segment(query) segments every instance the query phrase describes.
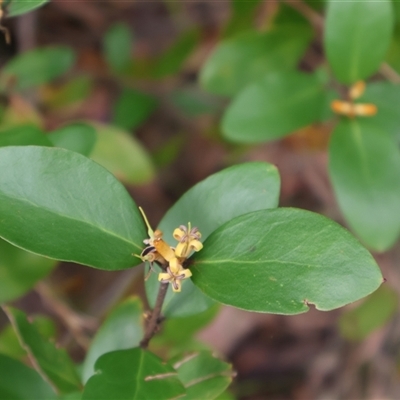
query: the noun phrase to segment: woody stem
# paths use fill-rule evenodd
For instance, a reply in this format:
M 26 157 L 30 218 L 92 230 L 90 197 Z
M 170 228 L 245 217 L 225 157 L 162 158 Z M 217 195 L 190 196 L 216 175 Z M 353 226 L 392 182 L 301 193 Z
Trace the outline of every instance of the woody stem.
M 140 343 L 140 348 L 146 349 L 152 337 L 153 337 L 160 322 L 161 313 L 162 307 L 167 291 L 169 283 L 165 282 L 160 284 L 159 290 L 154 308 L 151 314 L 150 320 L 148 322 L 146 326 L 144 337 Z

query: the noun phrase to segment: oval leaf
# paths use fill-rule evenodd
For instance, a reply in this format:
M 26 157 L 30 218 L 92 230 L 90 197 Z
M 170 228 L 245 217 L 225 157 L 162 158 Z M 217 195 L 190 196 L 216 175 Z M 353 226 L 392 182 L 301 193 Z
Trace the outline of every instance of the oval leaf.
M 130 64 L 133 39 L 128 25 L 121 23 L 117 23 L 109 28 L 105 35 L 103 43 L 105 58 L 112 69 L 117 72 L 123 72 Z
M 6 12 L 7 17 L 13 17 L 24 14 L 28 12 L 32 11 L 37 8 L 42 6 L 50 1 L 51 0 L 28 0 L 30 1 L 22 0 L 11 0 L 7 6 L 6 5 L 7 14 Z
M 324 40 L 327 57 L 331 67 L 337 79 L 342 83 L 350 84 L 368 77 L 377 70 L 384 57 L 389 46 L 394 24 L 392 5 L 390 0 L 362 1 L 349 1 L 343 2 L 334 0 L 330 0 L 328 4 Z
M 73 65 L 75 61 L 75 56 L 73 52 L 70 48 L 61 46 L 57 47 L 41 48 L 26 52 L 14 58 L 6 65 L 2 71 L 1 80 L 3 86 L 11 79 L 16 81 L 15 89 L 22 90 L 35 86 L 47 83 L 67 72 Z
M 178 379 L 176 371 L 170 366 L 154 355 L 139 348 L 114 351 L 103 355 L 97 361 L 95 366 L 96 374 L 90 378 L 85 387 L 82 400 L 108 400 L 112 399 L 149 400 L 165 400 L 175 398 L 185 393 L 184 387 Z
M 288 24 L 266 33 L 254 32 L 246 32 L 234 38 L 221 42 L 207 61 L 201 71 L 200 80 L 205 89 L 215 94 L 233 96 L 249 84 L 261 79 L 267 72 L 287 70 L 294 68 L 311 40 L 312 32 L 309 24 L 295 25 Z
M 201 351 L 201 352 L 190 354 L 174 361 L 174 367 L 178 372 L 178 376 L 186 390 L 186 395 L 181 399 L 200 400 L 213 400 L 226 389 L 231 382 L 234 375 L 230 364 L 224 362 L 214 357 L 210 351 Z
M 94 124 L 97 132 L 97 141 L 91 154 L 91 158 L 114 174 L 118 179 L 127 184 L 137 185 L 146 183 L 154 178 L 155 171 L 150 158 L 148 154 L 141 144 L 133 137 L 125 132 L 115 127 L 97 124 Z
M 330 150 L 330 162 L 329 169 L 332 182 L 339 205 L 350 226 L 366 245 L 377 251 L 384 251 L 394 244 L 400 233 L 400 154 L 394 141 L 379 127 L 368 120 L 355 119 L 351 120 L 343 119 L 335 129 L 331 137 Z
M 88 156 L 92 151 L 96 142 L 97 136 L 94 127 L 88 124 L 76 122 L 76 123 L 68 124 L 52 132 L 48 135 L 48 139 L 57 147 L 63 148 L 69 150 Z
M 205 293 L 212 298 L 224 304 L 251 311 L 281 314 L 295 314 L 306 312 L 310 303 L 320 310 L 331 310 L 362 298 L 377 289 L 382 282 L 382 277 L 379 269 L 371 255 L 358 242 L 351 234 L 337 224 L 320 215 L 302 210 L 281 208 L 253 212 L 237 217 L 221 227 L 208 237 L 202 250 L 193 256 L 194 264 L 191 268 L 194 283 Z
M 146 235 L 142 218 L 135 204 L 123 186 L 105 169 L 82 155 L 64 149 L 27 146 L 25 147 L 8 147 L 0 148 L 0 197 L 0 237 L 22 248 L 51 258 L 75 262 L 99 268 L 111 270 L 122 269 L 136 265 L 141 261 L 132 254 L 141 252 L 143 239 Z
M 32 145 L 45 146 L 52 147 L 52 143 L 44 134 L 39 128 L 33 125 L 22 125 L 9 128 L 0 132 L 0 147 L 11 146 L 21 146 Z
M 164 238 L 171 246 L 175 246 L 176 242 L 172 235 L 174 229 L 180 225 L 191 222 L 192 226 L 197 226 L 201 232 L 203 240 L 221 225 L 235 217 L 251 211 L 277 207 L 279 198 L 280 182 L 279 174 L 275 166 L 261 162 L 253 162 L 234 166 L 226 169 L 209 177 L 196 185 L 183 195 L 173 207 L 166 214 L 158 226 L 164 233 Z M 183 285 L 181 293 L 174 294 L 170 288 L 164 303 L 163 314 L 169 317 L 187 316 L 199 313 L 210 307 L 213 303 L 209 298 L 205 296 L 194 286 L 190 280 L 186 280 Z M 150 304 L 154 305 L 159 285 L 156 274 L 152 274 L 146 282 L 146 291 Z
M 62 393 L 66 393 L 81 389 L 80 381 L 73 363 L 64 349 L 56 348 L 53 343 L 44 339 L 33 325 L 28 322 L 25 314 L 21 311 L 11 307 L 3 307 L 19 338 L 21 345 L 28 353 L 39 373 L 47 379 L 56 388 Z
M 97 332 L 89 349 L 82 367 L 82 373 L 83 381 L 86 382 L 95 372 L 94 367 L 96 360 L 102 355 L 108 352 L 116 350 L 127 349 L 138 346 L 143 336 L 143 307 L 141 301 L 137 298 L 129 298 L 120 305 L 114 310 L 110 314 Z
M 154 97 L 136 90 L 130 89 L 124 89 L 114 105 L 113 112 L 113 123 L 119 127 L 126 129 L 134 129 L 145 121 L 153 112 L 157 107 L 157 101 Z
M 29 291 L 35 284 L 39 280 L 47 276 L 55 265 L 56 261 L 27 252 L 0 239 L 0 304 L 17 298 Z
M 323 87 L 316 75 L 307 74 L 299 72 L 280 72 L 266 75 L 262 80 L 248 86 L 237 96 L 227 109 L 223 117 L 222 128 L 224 136 L 231 141 L 245 143 L 256 143 L 279 138 L 319 120 L 324 99 Z
M 399 143 L 400 143 L 400 114 L 398 109 L 398 105 L 400 102 L 400 85 L 396 85 L 389 82 L 374 82 L 367 85 L 365 92 L 359 100 L 361 102 L 372 103 L 376 105 L 378 111 L 376 115 L 368 118 L 368 121 L 375 124 L 385 131 Z
M 51 387 L 38 373 L 21 362 L 0 353 L 0 398 L 9 400 L 32 399 L 33 396 L 38 399 L 45 400 L 51 400 L 56 399 L 55 393 Z

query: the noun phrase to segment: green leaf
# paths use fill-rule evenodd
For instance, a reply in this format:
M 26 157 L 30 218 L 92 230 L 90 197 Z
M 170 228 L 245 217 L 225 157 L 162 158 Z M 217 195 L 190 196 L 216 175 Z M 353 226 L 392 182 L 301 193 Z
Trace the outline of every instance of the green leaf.
M 234 38 L 223 41 L 218 45 L 201 70 L 200 81 L 205 89 L 215 94 L 229 96 L 237 94 L 249 84 L 259 80 L 268 72 L 290 70 L 294 68 L 307 47 L 312 35 L 309 25 L 288 24 L 274 29 L 266 33 L 255 32 L 251 31 L 241 34 Z
M 376 115 L 368 118 L 369 122 L 374 124 L 382 130 L 386 132 L 391 136 L 400 144 L 400 114 L 398 111 L 398 105 L 400 102 L 400 85 L 396 85 L 389 82 L 374 82 L 367 85 L 365 92 L 359 100 L 361 102 L 366 102 L 376 104 L 378 111 Z
M 237 96 L 227 109 L 223 117 L 222 126 L 223 133 L 226 138 L 235 142 L 248 143 L 254 143 L 277 139 L 319 120 L 324 102 L 325 93 L 317 75 L 314 75 L 294 71 L 290 72 L 280 72 L 267 74 L 262 80 L 247 87 Z
M 335 76 L 341 83 L 350 84 L 369 77 L 378 69 L 388 49 L 393 29 L 394 19 L 391 0 L 363 1 L 353 1 L 345 2 L 330 0 L 327 9 L 324 43 L 328 60 Z
M 398 308 L 398 297 L 395 291 L 385 286 L 382 286 L 372 294 L 361 304 L 357 307 L 342 314 L 339 321 L 339 326 L 342 336 L 351 340 L 362 340 L 367 337 L 370 333 L 386 324 L 395 313 Z
M 127 184 L 138 185 L 147 183 L 154 178 L 155 171 L 151 160 L 148 154 L 141 144 L 133 137 L 124 131 L 115 127 L 108 125 L 92 124 L 96 128 L 97 136 L 97 141 L 91 154 L 91 158 L 111 172 L 118 179 Z
M 196 30 L 191 30 L 180 35 L 179 39 L 163 54 L 157 62 L 155 66 L 154 73 L 155 77 L 159 78 L 163 78 L 169 75 L 175 74 L 181 69 L 182 65 L 188 57 L 192 52 L 197 44 L 199 40 L 199 32 Z
M 2 307 L 11 322 L 19 338 L 21 344 L 28 353 L 39 373 L 55 386 L 60 393 L 66 393 L 81 389 L 81 384 L 73 363 L 64 349 L 56 348 L 54 344 L 44 339 L 33 325 L 28 322 L 25 314 L 21 311 L 11 307 Z
M 61 127 L 51 132 L 48 137 L 54 146 L 69 150 L 88 156 L 92 151 L 97 139 L 96 131 L 94 127 L 85 123 L 75 122 Z
M 210 400 L 214 399 L 224 391 L 231 382 L 234 374 L 230 365 L 212 356 L 211 352 L 207 351 L 200 352 L 186 355 L 180 359 L 174 361 L 174 368 L 178 371 L 178 375 L 186 390 L 186 396 L 183 396 L 182 399 L 198 400 Z
M 117 72 L 124 72 L 130 64 L 131 60 L 131 54 L 133 42 L 133 37 L 128 25 L 121 23 L 116 23 L 109 28 L 105 34 L 103 44 L 105 57 L 110 67 Z
M 55 261 L 47 258 L 41 257 L 35 254 L 29 253 L 17 247 L 15 247 L 5 241 L 0 239 L 0 304 L 6 302 L 13 300 L 21 296 L 30 290 L 35 284 L 39 280 L 48 275 L 55 265 Z
M 96 360 L 102 355 L 111 351 L 133 348 L 138 346 L 144 334 L 142 317 L 143 313 L 143 307 L 140 299 L 132 297 L 126 300 L 114 310 L 110 314 L 97 332 L 89 349 L 82 367 L 82 373 L 83 381 L 86 382 L 95 372 L 94 367 Z
M 96 374 L 90 378 L 85 387 L 82 400 L 108 400 L 112 399 L 149 400 L 164 400 L 175 398 L 185 393 L 184 389 L 177 377 L 176 371 L 170 366 L 154 355 L 146 351 L 139 348 L 134 349 L 113 351 L 102 356 L 98 359 L 95 366 Z
M 337 308 L 360 299 L 377 289 L 382 282 L 382 276 L 376 262 L 364 247 L 347 231 L 334 222 L 320 215 L 299 209 L 281 208 L 251 212 L 233 219 L 212 233 L 204 243 L 204 248 L 193 256 L 194 263 L 191 268 L 194 283 L 208 296 L 224 304 L 251 311 L 281 314 L 295 314 L 306 312 L 309 304 L 314 304 L 317 309 L 325 311 Z
M 400 154 L 394 141 L 379 127 L 372 123 L 367 119 L 343 119 L 333 132 L 330 144 L 330 162 L 329 169 L 332 182 L 339 205 L 350 226 L 366 245 L 377 251 L 383 251 L 391 247 L 397 239 L 400 233 Z
M 45 4 L 49 2 L 49 0 L 28 0 L 30 1 L 22 0 L 11 0 L 7 6 L 6 7 L 7 13 L 6 11 L 6 16 L 9 17 L 13 17 L 24 14 L 44 5 Z
M 16 80 L 15 89 L 22 90 L 47 83 L 64 74 L 72 67 L 75 61 L 75 56 L 72 50 L 67 47 L 59 46 L 57 47 L 39 48 L 19 55 L 8 62 L 2 71 L 1 76 L 0 84 L 4 87 L 10 79 Z
M 234 166 L 226 169 L 209 177 L 196 185 L 183 195 L 178 201 L 166 214 L 158 226 L 164 233 L 164 239 L 171 245 L 175 246 L 176 242 L 172 235 L 174 229 L 180 225 L 191 222 L 192 226 L 197 226 L 200 230 L 203 240 L 221 225 L 235 217 L 256 210 L 277 207 L 279 198 L 280 180 L 278 170 L 272 165 L 261 162 L 253 162 Z M 164 303 L 163 314 L 168 317 L 181 317 L 196 314 L 209 308 L 213 303 L 209 298 L 205 296 L 194 286 L 190 280 L 183 282 L 182 292 L 174 294 L 170 288 Z M 150 304 L 154 305 L 159 285 L 156 274 L 152 274 L 146 282 L 146 291 Z
M 141 252 L 143 239 L 146 235 L 142 218 L 135 204 L 123 186 L 105 169 L 82 155 L 64 149 L 28 146 L 24 147 L 8 147 L 0 148 L 0 197 L 0 237 L 20 247 L 38 254 L 56 259 L 75 262 L 103 269 L 112 270 L 128 268 L 136 265 L 141 261 L 132 254 Z
M 125 129 L 133 129 L 140 125 L 153 113 L 157 106 L 157 101 L 154 97 L 136 90 L 130 89 L 124 89 L 114 106 L 113 111 L 113 123 L 119 127 Z
M 33 125 L 21 125 L 5 129 L 0 131 L 0 147 L 11 146 L 21 146 L 32 145 L 45 146 L 52 147 L 52 143 L 49 140 L 39 128 Z
M 6 400 L 27 400 L 35 398 L 35 399 L 46 400 L 55 399 L 56 396 L 50 385 L 46 382 L 43 379 L 38 373 L 21 362 L 0 353 L 0 398 Z

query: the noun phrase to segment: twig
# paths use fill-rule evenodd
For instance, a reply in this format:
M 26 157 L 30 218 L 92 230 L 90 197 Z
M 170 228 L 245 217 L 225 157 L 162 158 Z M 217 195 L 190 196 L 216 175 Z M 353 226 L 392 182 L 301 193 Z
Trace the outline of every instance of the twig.
M 145 334 L 140 344 L 140 348 L 146 349 L 151 339 L 155 333 L 160 322 L 161 312 L 169 284 L 170 283 L 166 282 L 160 284 L 159 290 L 155 305 L 150 318 L 146 326 Z
M 46 307 L 59 317 L 68 329 L 76 341 L 83 349 L 87 350 L 90 343 L 89 337 L 83 332 L 86 329 L 94 330 L 97 326 L 97 324 L 93 318 L 86 316 L 81 316 L 73 310 L 65 303 L 57 297 L 48 285 L 42 281 L 37 284 L 35 288 L 36 292 L 38 293 Z

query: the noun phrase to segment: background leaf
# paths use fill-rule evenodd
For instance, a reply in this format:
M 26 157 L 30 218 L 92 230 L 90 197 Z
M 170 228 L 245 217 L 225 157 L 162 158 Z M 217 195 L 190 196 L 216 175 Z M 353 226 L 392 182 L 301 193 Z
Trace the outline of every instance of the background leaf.
M 234 38 L 221 42 L 208 59 L 201 71 L 200 81 L 205 89 L 215 94 L 230 96 L 237 94 L 249 84 L 259 80 L 268 72 L 275 71 L 289 70 L 295 67 L 299 59 L 304 52 L 312 36 L 311 27 L 307 24 L 294 24 L 275 28 L 268 33 L 252 32 L 246 32 Z
M 256 210 L 276 207 L 278 203 L 280 186 L 280 179 L 276 167 L 262 162 L 253 162 L 234 166 L 226 169 L 209 177 L 196 185 L 183 195 L 173 207 L 166 214 L 158 226 L 164 233 L 164 239 L 171 245 L 175 245 L 176 241 L 172 236 L 173 230 L 180 225 L 191 222 L 192 226 L 196 226 L 200 229 L 202 236 L 202 241 L 222 224 L 239 215 Z M 190 280 L 183 282 L 182 293 L 175 294 L 169 289 L 164 304 L 163 313 L 168 317 L 180 317 L 192 315 L 204 311 L 214 303 L 205 296 L 194 286 Z M 155 302 L 159 285 L 156 274 L 152 274 L 146 282 L 146 293 L 152 307 Z
M 2 71 L 0 83 L 4 86 L 11 78 L 16 80 L 15 90 L 21 90 L 47 83 L 64 74 L 72 67 L 75 61 L 75 56 L 72 50 L 67 47 L 59 46 L 57 47 L 40 48 L 23 53 L 14 58 L 6 64 Z
M 136 90 L 125 88 L 117 100 L 113 109 L 113 123 L 119 127 L 125 129 L 134 129 L 146 120 L 153 112 L 157 106 L 157 101 L 154 97 Z
M 398 297 L 395 291 L 386 286 L 382 286 L 367 298 L 357 307 L 342 314 L 339 321 L 339 326 L 342 336 L 351 340 L 361 340 L 368 336 L 371 332 L 387 323 L 394 314 L 398 308 Z
M 141 262 L 133 253 L 141 253 L 143 239 L 146 235 L 142 218 L 135 204 L 125 189 L 112 175 L 99 165 L 79 154 L 64 149 L 28 146 L 26 147 L 8 147 L 0 148 L 0 210 L 0 237 L 20 247 L 38 254 L 61 260 L 73 261 L 103 269 L 113 270 L 128 268 Z
M 54 260 L 42 257 L 25 251 L 12 245 L 5 241 L 0 239 L 0 304 L 17 298 L 24 294 L 32 288 L 37 281 L 47 276 L 56 264 Z
M 102 355 L 95 364 L 96 374 L 90 378 L 85 387 L 82 400 L 106 400 L 118 398 L 118 399 L 145 400 L 165 400 L 177 397 L 185 393 L 184 389 L 180 381 L 178 380 L 176 371 L 170 366 L 154 355 L 146 351 L 139 348 L 115 351 Z
M 368 118 L 368 122 L 372 124 L 373 123 L 382 130 L 386 132 L 398 142 L 396 143 L 400 143 L 400 115 L 398 105 L 400 102 L 400 85 L 396 85 L 389 82 L 373 82 L 368 84 L 363 95 L 359 100 L 361 102 L 367 102 L 375 104 L 377 107 L 378 111 L 376 115 Z
M 284 314 L 297 314 L 308 311 L 308 304 L 314 304 L 317 309 L 327 311 L 355 301 L 376 290 L 382 282 L 382 276 L 378 267 L 371 255 L 351 234 L 337 224 L 320 215 L 298 209 L 280 208 L 276 209 L 255 211 L 235 218 L 224 225 L 211 234 L 204 243 L 204 248 L 192 257 L 194 263 L 191 268 L 194 283 L 210 297 L 224 304 L 251 311 Z
M 7 17 L 13 17 L 24 14 L 33 10 L 49 2 L 49 0 L 28 0 L 30 1 L 22 0 L 12 0 L 7 6 L 6 8 L 7 12 Z
M 210 400 L 214 399 L 226 389 L 231 382 L 234 374 L 230 365 L 216 358 L 208 350 L 186 355 L 174 361 L 174 366 L 178 373 L 179 378 L 182 382 L 186 390 L 186 396 L 183 396 L 182 399 L 200 400 Z
M 75 390 L 79 390 L 81 386 L 80 381 L 74 366 L 68 355 L 64 349 L 57 349 L 54 344 L 42 338 L 36 328 L 28 322 L 25 314 L 21 311 L 11 307 L 2 307 L 7 315 L 17 333 L 21 344 L 26 350 L 32 359 L 35 360 L 35 365 L 39 370 L 39 372 L 43 375 L 62 393 L 67 393 Z
M 223 117 L 222 128 L 224 136 L 231 141 L 243 143 L 255 143 L 280 138 L 296 130 L 304 127 L 320 119 L 325 93 L 317 75 L 313 75 L 295 71 L 272 73 L 265 75 L 263 79 L 246 87 L 234 100 L 228 107 Z
M 21 126 L 16 126 L 0 131 L 0 147 L 9 146 L 21 146 L 32 145 L 45 146 L 52 147 L 52 143 L 37 126 L 31 125 L 19 125 Z
M 138 346 L 144 334 L 143 327 L 143 307 L 140 299 L 132 297 L 126 300 L 110 313 L 110 314 L 97 332 L 86 355 L 82 368 L 82 372 L 83 382 L 85 382 L 95 373 L 94 366 L 96 361 L 101 355 L 114 350 L 128 349 Z
M 75 122 L 61 127 L 51 132 L 48 137 L 54 146 L 62 148 L 76 152 L 86 156 L 90 155 L 95 145 L 97 138 L 96 131 L 92 125 L 80 122 Z
M 92 124 L 96 128 L 97 136 L 97 140 L 94 148 L 91 154 L 91 158 L 111 172 L 118 179 L 127 184 L 138 185 L 146 183 L 153 179 L 155 173 L 153 164 L 148 154 L 142 145 L 133 137 L 124 131 L 110 125 Z
M 133 41 L 133 37 L 128 25 L 121 23 L 116 23 L 109 28 L 104 37 L 103 45 L 105 58 L 111 69 L 117 72 L 122 72 L 129 67 L 131 60 L 131 56 Z
M 44 381 L 42 377 L 34 370 L 28 367 L 21 362 L 5 355 L 0 354 L 0 398 L 10 400 L 28 400 L 34 397 L 41 400 L 45 400 L 56 399 L 56 396 L 50 385 Z
M 392 5 L 390 0 L 362 1 L 353 1 L 345 2 L 330 0 L 327 9 L 324 40 L 326 55 L 335 76 L 342 83 L 349 84 L 367 78 L 377 70 L 384 57 L 389 46 L 394 24 Z
M 330 163 L 329 167 L 330 175 L 339 205 L 350 226 L 366 245 L 377 251 L 384 251 L 393 245 L 400 233 L 400 153 L 394 141 L 379 127 L 374 124 L 368 119 L 343 119 L 335 129 L 332 135 L 330 145 Z

